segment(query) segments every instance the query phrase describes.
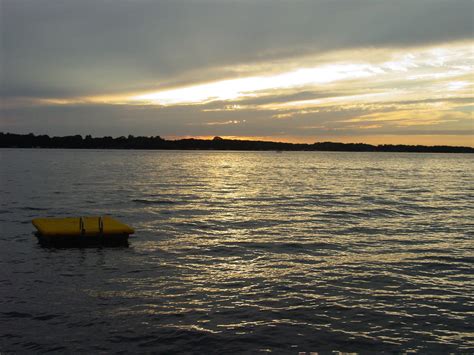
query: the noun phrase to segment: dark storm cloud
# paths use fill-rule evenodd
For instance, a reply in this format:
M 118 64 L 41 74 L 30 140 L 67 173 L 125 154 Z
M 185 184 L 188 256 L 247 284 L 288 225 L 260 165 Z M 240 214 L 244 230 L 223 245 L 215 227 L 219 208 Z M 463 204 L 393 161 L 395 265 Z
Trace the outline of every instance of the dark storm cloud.
M 214 101 L 209 103 L 205 106 L 207 110 L 212 109 L 225 109 L 225 108 L 233 105 L 246 106 L 253 106 L 273 104 L 286 103 L 296 101 L 309 100 L 313 100 L 321 98 L 331 98 L 350 94 L 349 92 L 337 91 L 303 91 L 295 92 L 293 88 L 292 90 L 283 90 L 278 94 L 273 93 L 269 94 L 265 94 L 255 97 L 245 98 L 233 100 L 221 101 Z
M 420 45 L 472 38 L 473 1 L 469 0 L 313 0 L 279 1 L 176 0 L 160 1 L 130 0 L 82 0 L 78 1 L 34 0 L 2 0 L 1 5 L 1 23 L 2 41 L 1 60 L 2 90 L 3 96 L 58 97 L 150 89 L 173 81 L 200 80 L 207 78 L 213 68 L 258 62 L 357 47 L 399 47 Z

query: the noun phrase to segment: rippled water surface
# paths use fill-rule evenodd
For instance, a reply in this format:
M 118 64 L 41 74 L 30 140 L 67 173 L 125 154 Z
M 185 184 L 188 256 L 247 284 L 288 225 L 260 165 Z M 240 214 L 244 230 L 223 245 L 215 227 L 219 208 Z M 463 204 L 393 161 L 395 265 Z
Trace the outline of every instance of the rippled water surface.
M 420 351 L 425 353 L 474 352 L 474 252 L 474 159 L 473 155 L 429 154 L 290 152 L 232 152 L 9 150 L 0 150 L 0 305 L 0 352 L 76 352 L 253 353 L 269 351 L 281 353 L 349 351 L 360 352 Z M 132 225 L 136 230 L 128 248 L 51 249 L 39 246 L 33 234 L 32 217 L 93 215 L 110 214 Z

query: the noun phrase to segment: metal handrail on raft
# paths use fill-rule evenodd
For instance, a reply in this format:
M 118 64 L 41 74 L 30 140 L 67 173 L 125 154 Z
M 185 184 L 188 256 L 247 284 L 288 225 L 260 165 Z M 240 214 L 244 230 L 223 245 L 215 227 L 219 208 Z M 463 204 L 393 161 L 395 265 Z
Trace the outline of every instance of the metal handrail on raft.
M 79 218 L 79 227 L 81 235 L 85 235 L 86 234 L 84 218 L 82 216 L 80 217 Z M 102 235 L 103 235 L 104 229 L 104 224 L 103 217 L 101 216 L 98 217 L 98 222 L 99 234 Z
M 99 227 L 99 231 L 100 235 L 103 235 L 104 225 L 102 216 L 99 216 L 98 221 Z
M 81 217 L 83 216 L 79 217 L 79 226 L 81 235 L 85 235 L 85 225 L 83 217 Z

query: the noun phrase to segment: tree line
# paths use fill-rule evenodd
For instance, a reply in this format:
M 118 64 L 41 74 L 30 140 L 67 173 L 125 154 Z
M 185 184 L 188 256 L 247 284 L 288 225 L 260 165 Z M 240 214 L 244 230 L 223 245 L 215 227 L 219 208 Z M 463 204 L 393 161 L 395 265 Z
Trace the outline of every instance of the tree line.
M 110 136 L 98 137 L 75 135 L 71 136 L 51 137 L 47 135 L 21 134 L 6 133 L 0 132 L 0 148 L 56 148 L 79 149 L 156 149 L 179 150 L 240 150 L 263 151 L 348 151 L 371 152 L 432 152 L 455 153 L 474 153 L 473 147 L 452 146 L 395 145 L 374 145 L 357 143 L 318 142 L 311 144 L 245 140 L 234 140 L 215 137 L 211 140 L 188 138 L 190 139 L 167 140 L 157 136 L 146 137 L 129 135 L 128 137 L 123 136 L 114 138 Z

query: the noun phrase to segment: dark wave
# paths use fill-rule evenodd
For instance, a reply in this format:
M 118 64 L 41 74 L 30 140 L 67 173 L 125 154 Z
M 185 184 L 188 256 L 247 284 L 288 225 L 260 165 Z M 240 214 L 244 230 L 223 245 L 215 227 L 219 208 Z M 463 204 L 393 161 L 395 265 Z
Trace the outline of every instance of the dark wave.
M 27 206 L 23 206 L 25 207 L 21 207 L 17 208 L 20 210 L 29 211 L 47 211 L 48 209 L 49 208 L 39 207 L 35 207 Z
M 175 201 L 167 200 L 159 200 L 141 199 L 133 199 L 132 201 L 136 203 L 150 205 L 166 205 L 173 204 L 177 203 Z

